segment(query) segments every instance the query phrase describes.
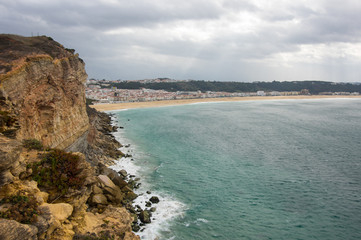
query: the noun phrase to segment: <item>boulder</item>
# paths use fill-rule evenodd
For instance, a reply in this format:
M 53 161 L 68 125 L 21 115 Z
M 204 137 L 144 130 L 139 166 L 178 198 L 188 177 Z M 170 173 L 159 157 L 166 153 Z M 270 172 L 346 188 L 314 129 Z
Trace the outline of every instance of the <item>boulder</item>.
M 138 197 L 139 196 L 132 191 L 129 192 L 128 191 L 125 197 L 126 199 L 132 201 Z
M 102 194 L 103 193 L 102 189 L 95 185 L 94 184 L 92 191 L 94 194 Z
M 118 186 L 120 188 L 122 188 L 128 184 L 122 177 L 118 176 L 116 177 L 112 180 L 114 184 Z
M 151 223 L 151 219 L 150 216 L 151 218 L 149 211 L 146 210 L 142 211 L 139 215 L 139 219 L 140 219 L 142 223 Z
M 116 186 L 113 182 L 108 176 L 104 175 L 99 175 L 98 178 L 102 184 L 106 187 L 108 187 L 114 189 L 116 188 Z
M 159 203 L 160 200 L 159 199 L 157 196 L 152 196 L 149 200 L 150 202 L 155 203 Z
M 39 205 L 39 210 L 42 214 L 46 214 L 53 215 L 55 219 L 60 221 L 64 221 L 72 214 L 73 210 L 73 206 L 69 204 L 65 203 L 59 203 L 53 204 L 43 203 L 40 207 Z
M 117 172 L 121 175 L 121 176 L 125 178 L 127 175 L 127 171 L 123 169 Z
M 102 194 L 95 194 L 91 199 L 91 203 L 94 204 L 101 204 L 105 205 L 108 204 L 107 198 Z
M 37 227 L 31 225 L 23 224 L 13 220 L 4 219 L 0 218 L 0 239 L 5 240 L 19 240 L 24 239 L 29 240 L 33 240 L 37 239 L 37 235 L 38 231 Z
M 18 141 L 6 138 L 7 137 L 0 136 L 0 186 L 10 182 L 13 181 L 14 176 L 10 173 L 10 169 L 16 165 L 19 164 L 18 162 L 20 154 L 21 149 L 21 145 Z

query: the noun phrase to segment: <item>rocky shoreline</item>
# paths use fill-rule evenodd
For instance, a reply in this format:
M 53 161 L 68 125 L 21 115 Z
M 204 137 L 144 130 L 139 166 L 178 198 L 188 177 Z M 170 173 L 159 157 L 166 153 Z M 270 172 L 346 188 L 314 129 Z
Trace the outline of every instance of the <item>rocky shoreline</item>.
M 156 207 L 153 206 L 160 201 L 158 196 L 152 196 L 146 201 L 144 210 L 140 205 L 134 205 L 133 201 L 139 196 L 133 192 L 141 186 L 140 178 L 134 175 L 127 173 L 126 169 L 122 169 L 118 171 L 108 168 L 110 165 L 114 165 L 117 161 L 122 161 L 118 157 L 126 158 L 132 158 L 132 155 L 119 151 L 119 147 L 123 147 L 114 137 L 113 133 L 117 131 L 118 127 L 113 124 L 112 121 L 113 114 L 108 114 L 89 109 L 88 111 L 90 118 L 95 118 L 94 115 L 97 115 L 98 120 L 96 121 L 98 127 L 100 126 L 104 137 L 109 141 L 104 141 L 108 146 L 102 145 L 102 149 L 106 151 L 104 156 L 115 156 L 119 159 L 106 159 L 106 166 L 102 163 L 98 163 L 101 182 L 99 186 L 95 186 L 95 191 L 93 190 L 92 200 L 89 202 L 90 206 L 97 207 L 98 209 L 107 204 L 108 202 L 115 203 L 120 200 L 120 202 L 131 214 L 133 218 L 132 229 L 134 232 L 143 231 L 146 224 L 151 223 L 152 213 L 156 211 Z M 125 196 L 122 200 L 116 193 L 111 196 L 103 193 L 109 193 L 109 188 L 112 188 L 116 192 L 121 192 L 125 194 Z M 151 191 L 148 190 L 144 193 L 139 194 L 146 194 L 151 195 Z M 93 161 L 94 157 L 90 157 L 89 161 Z M 128 144 L 125 148 L 130 148 Z
M 133 192 L 139 185 L 138 179 L 122 170 L 117 172 L 108 167 L 121 157 L 127 156 L 118 150 L 122 146 L 111 133 L 117 129 L 112 126 L 110 116 L 86 106 L 84 84 L 87 77 L 84 67 L 84 63 L 72 49 L 68 49 L 47 36 L 25 37 L 0 33 L 0 239 L 14 240 L 21 239 L 41 239 L 68 240 L 72 239 L 89 240 L 108 239 L 121 240 L 136 240 L 141 238 L 132 231 L 139 231 L 143 225 L 151 221 L 151 209 L 142 209 L 131 204 L 138 195 Z M 156 205 L 156 197 L 148 200 Z

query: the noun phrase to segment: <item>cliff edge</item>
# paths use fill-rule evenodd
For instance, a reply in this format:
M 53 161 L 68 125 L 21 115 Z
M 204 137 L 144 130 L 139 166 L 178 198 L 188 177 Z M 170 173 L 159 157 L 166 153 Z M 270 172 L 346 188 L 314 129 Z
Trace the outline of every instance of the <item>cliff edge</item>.
M 114 130 L 110 125 L 110 117 L 86 107 L 84 84 L 87 77 L 84 67 L 84 63 L 72 49 L 67 49 L 47 36 L 25 37 L 0 33 L 0 239 L 135 239 L 140 239 L 131 230 L 138 217 L 128 211 L 135 211 L 131 204 L 136 195 L 132 190 L 133 186 L 127 182 L 127 177 L 105 167 L 122 154 L 118 149 L 121 145 L 109 133 Z
M 10 113 L 14 120 L 14 126 L 8 126 L 2 131 L 6 135 L 20 140 L 32 138 L 40 140 L 44 145 L 55 148 L 66 148 L 88 130 L 89 124 L 85 104 L 84 86 L 87 76 L 84 67 L 84 62 L 70 49 L 66 49 L 60 44 L 45 36 L 37 37 L 23 37 L 12 35 L 1 35 L 0 40 L 0 110 L 4 113 Z

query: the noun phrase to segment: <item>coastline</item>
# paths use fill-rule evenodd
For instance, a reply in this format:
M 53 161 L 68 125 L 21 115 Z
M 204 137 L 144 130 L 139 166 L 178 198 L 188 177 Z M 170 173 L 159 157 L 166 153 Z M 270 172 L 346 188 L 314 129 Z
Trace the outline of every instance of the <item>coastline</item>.
M 132 190 L 138 195 L 133 201 L 132 205 L 136 211 L 140 209 L 147 211 L 150 215 L 151 221 L 148 223 L 143 223 L 138 216 L 137 224 L 139 228 L 133 228 L 134 233 L 138 235 L 143 240 L 148 240 L 159 239 L 162 231 L 166 231 L 168 228 L 172 220 L 183 215 L 186 207 L 183 203 L 166 193 L 153 189 L 154 186 L 148 181 L 146 175 L 157 170 L 143 165 L 144 161 L 141 156 L 145 154 L 139 149 L 138 149 L 135 143 L 125 137 L 125 127 L 118 128 L 122 125 L 116 114 L 110 114 L 112 120 L 110 124 L 113 127 L 117 127 L 117 131 L 111 133 L 118 142 L 122 143 L 122 147 L 118 148 L 126 155 L 118 159 L 109 168 L 117 172 L 124 170 L 128 173 L 128 176 L 133 176 L 128 180 L 137 182 L 137 187 Z M 150 202 L 153 197 L 158 198 L 159 202 Z
M 360 95 L 353 96 L 347 95 L 312 95 L 308 96 L 304 95 L 298 95 L 294 96 L 266 96 L 244 97 L 236 97 L 214 98 L 203 98 L 191 99 L 169 100 L 158 101 L 140 102 L 113 103 L 109 104 L 101 104 L 91 105 L 91 107 L 99 111 L 108 111 L 129 109 L 140 108 L 146 108 L 166 106 L 171 106 L 191 104 L 198 103 L 221 102 L 251 101 L 270 100 L 281 100 L 304 99 L 318 99 L 341 98 L 361 98 Z

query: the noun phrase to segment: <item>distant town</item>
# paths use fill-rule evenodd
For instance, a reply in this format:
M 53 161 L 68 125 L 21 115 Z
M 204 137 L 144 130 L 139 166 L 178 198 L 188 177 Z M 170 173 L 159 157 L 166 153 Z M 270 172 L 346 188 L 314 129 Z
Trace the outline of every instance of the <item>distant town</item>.
M 262 83 L 258 82 L 254 83 L 246 83 L 249 89 L 249 84 L 255 85 L 254 89 L 261 88 L 265 90 L 249 91 L 239 91 L 242 89 L 235 89 L 238 90 L 234 92 L 228 91 L 205 91 L 206 88 L 212 89 L 216 85 L 236 84 L 236 87 L 243 83 L 211 82 L 188 80 L 177 80 L 166 78 L 159 78 L 155 79 L 131 80 L 113 80 L 115 81 L 90 79 L 86 83 L 86 98 L 92 100 L 93 104 L 102 103 L 144 102 L 149 101 L 174 100 L 179 99 L 213 98 L 234 97 L 267 96 L 280 96 L 303 95 L 310 95 L 315 93 L 306 88 L 292 91 L 284 91 L 268 90 L 262 85 L 270 83 Z M 319 91 L 315 94 L 324 95 L 359 95 L 361 92 L 353 91 Z M 197 83 L 199 90 L 187 91 L 181 91 L 176 89 L 196 88 L 193 83 Z M 312 85 L 316 83 L 321 83 L 325 86 L 335 86 L 335 83 L 320 82 L 314 81 Z M 299 88 L 300 83 L 306 83 L 304 82 L 292 82 Z M 356 86 L 356 91 L 361 85 L 359 84 L 351 84 L 352 86 Z M 345 83 L 340 83 L 341 87 L 345 88 Z M 159 88 L 163 86 L 165 89 L 150 89 L 153 88 Z M 169 88 L 169 84 L 173 87 L 168 90 L 164 90 Z M 211 85 L 207 87 L 203 87 L 204 84 Z M 276 82 L 282 84 L 283 82 Z

